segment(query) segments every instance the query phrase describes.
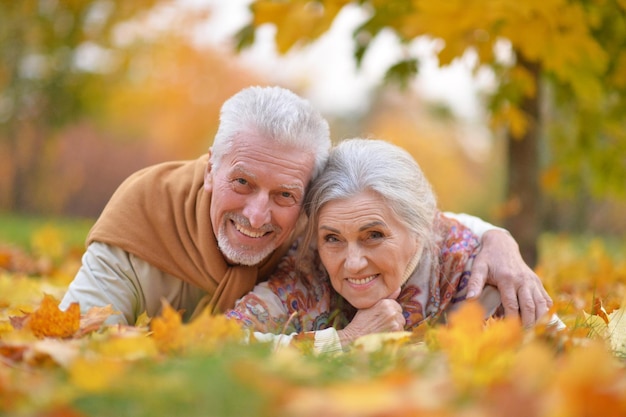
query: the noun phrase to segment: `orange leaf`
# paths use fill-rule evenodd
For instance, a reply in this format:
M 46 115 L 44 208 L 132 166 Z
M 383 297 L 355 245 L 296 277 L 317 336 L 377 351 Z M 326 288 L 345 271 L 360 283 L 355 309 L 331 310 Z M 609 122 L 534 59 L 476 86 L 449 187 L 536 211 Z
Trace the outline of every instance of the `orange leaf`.
M 61 338 L 70 337 L 79 330 L 80 322 L 80 309 L 78 303 L 71 304 L 67 311 L 61 311 L 58 307 L 58 301 L 50 295 L 46 294 L 38 309 L 31 314 L 27 321 L 27 326 L 37 338 L 52 337 L 57 337 Z
M 163 310 L 162 315 L 153 319 L 151 323 L 152 336 L 159 350 L 165 353 L 189 351 L 204 352 L 211 351 L 218 347 L 230 342 L 242 340 L 243 331 L 237 322 L 229 319 L 222 315 L 213 316 L 207 310 L 186 325 L 182 323 L 181 315 L 172 308 L 167 302 L 163 300 Z
M 441 350 L 447 354 L 453 378 L 462 388 L 468 388 L 488 385 L 503 378 L 509 370 L 516 351 L 521 343 L 523 335 L 522 327 L 517 318 L 508 318 L 501 320 L 484 320 L 484 310 L 478 302 L 468 301 L 450 315 L 448 326 L 439 328 L 434 331 Z
M 151 323 L 152 336 L 156 343 L 160 351 L 165 352 L 178 351 L 182 346 L 183 342 L 181 341 L 182 325 L 182 319 L 179 313 L 174 310 L 167 302 L 162 300 L 163 310 L 161 316 L 154 318 Z
M 596 315 L 600 317 L 608 326 L 609 323 L 609 318 L 605 309 L 602 303 L 601 299 L 597 298 L 594 299 L 594 303 L 591 312 L 592 315 Z

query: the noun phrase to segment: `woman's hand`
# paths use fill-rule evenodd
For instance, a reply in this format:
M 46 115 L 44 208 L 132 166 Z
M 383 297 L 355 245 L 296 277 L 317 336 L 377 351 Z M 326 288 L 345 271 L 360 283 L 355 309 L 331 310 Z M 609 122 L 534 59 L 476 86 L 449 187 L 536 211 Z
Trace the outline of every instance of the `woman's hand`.
M 337 331 L 343 348 L 348 345 L 359 337 L 367 334 L 383 332 L 400 331 L 404 329 L 405 319 L 402 313 L 402 309 L 398 302 L 394 299 L 382 299 L 373 306 L 367 309 L 358 310 L 352 321 L 342 330 Z M 399 292 L 395 292 L 395 298 Z

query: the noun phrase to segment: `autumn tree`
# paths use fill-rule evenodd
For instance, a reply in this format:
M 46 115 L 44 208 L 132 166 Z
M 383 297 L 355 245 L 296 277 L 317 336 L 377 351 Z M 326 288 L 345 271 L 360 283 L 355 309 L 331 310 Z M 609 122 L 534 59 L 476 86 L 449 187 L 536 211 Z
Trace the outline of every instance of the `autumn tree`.
M 238 33 L 239 48 L 253 43 L 256 27 L 271 23 L 277 28 L 275 40 L 279 52 L 283 53 L 315 40 L 329 29 L 340 11 L 348 5 L 366 10 L 368 17 L 354 32 L 354 58 L 359 65 L 375 37 L 383 30 L 392 31 L 402 45 L 408 45 L 416 39 L 425 36 L 440 40 L 442 47 L 436 52 L 440 65 L 444 66 L 470 52 L 476 55 L 474 70 L 491 68 L 499 85 L 486 101 L 494 131 L 504 131 L 508 144 L 508 183 L 504 207 L 508 208 L 504 224 L 518 240 L 524 258 L 531 266 L 536 263 L 536 242 L 541 226 L 544 193 L 559 191 L 570 198 L 582 192 L 595 196 L 624 196 L 626 132 L 623 116 L 626 104 L 626 2 L 622 0 L 457 0 L 439 1 L 417 0 L 295 0 L 291 1 L 257 0 L 251 4 L 252 21 Z M 385 79 L 405 81 L 418 73 L 419 62 L 407 46 L 405 56 L 389 67 Z
M 10 189 L 1 205 L 3 209 L 25 211 L 34 210 L 32 198 L 36 193 L 36 183 L 41 176 L 54 174 L 39 172 L 45 143 L 53 138 L 54 129 L 95 109 L 100 103 L 110 81 L 125 69 L 130 57 L 130 52 L 118 47 L 115 35 L 122 36 L 118 24 L 129 20 L 154 6 L 159 0 L 123 1 L 19 0 L 0 0 L 0 141 L 3 187 Z

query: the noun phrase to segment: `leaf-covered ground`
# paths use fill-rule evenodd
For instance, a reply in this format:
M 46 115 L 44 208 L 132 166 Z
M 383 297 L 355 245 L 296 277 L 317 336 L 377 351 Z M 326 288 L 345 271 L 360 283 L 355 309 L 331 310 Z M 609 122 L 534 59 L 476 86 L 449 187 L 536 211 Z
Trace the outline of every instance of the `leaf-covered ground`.
M 306 345 L 278 349 L 262 343 L 242 343 L 243 331 L 222 317 L 202 316 L 190 323 L 181 323 L 179 314 L 167 307 L 162 317 L 142 317 L 135 326 L 105 326 L 101 323 L 113 312 L 107 308 L 92 310 L 82 318 L 77 310 L 59 311 L 57 305 L 79 265 L 82 249 L 68 248 L 54 228 L 43 228 L 33 235 L 29 251 L 0 243 L 0 416 L 309 416 L 547 416 L 626 416 L 626 290 L 626 261 L 619 257 L 624 248 L 614 244 L 609 248 L 601 240 L 577 241 L 563 237 L 546 237 L 541 244 L 542 261 L 537 269 L 555 301 L 554 309 L 568 327 L 560 332 L 543 323 L 532 329 L 522 329 L 516 320 L 482 321 L 480 309 L 472 303 L 451 318 L 448 327 L 418 328 L 415 332 L 368 336 L 358 341 L 349 352 L 337 355 L 314 355 Z

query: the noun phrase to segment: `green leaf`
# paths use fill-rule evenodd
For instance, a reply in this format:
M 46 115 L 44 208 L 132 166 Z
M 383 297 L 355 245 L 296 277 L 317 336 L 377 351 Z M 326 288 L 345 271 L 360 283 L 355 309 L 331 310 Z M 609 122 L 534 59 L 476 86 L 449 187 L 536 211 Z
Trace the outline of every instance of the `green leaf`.
M 418 70 L 419 64 L 417 58 L 412 58 L 400 61 L 390 67 L 387 71 L 384 78 L 385 83 L 396 84 L 402 88 L 406 88 L 409 82 L 414 76 L 418 74 Z

